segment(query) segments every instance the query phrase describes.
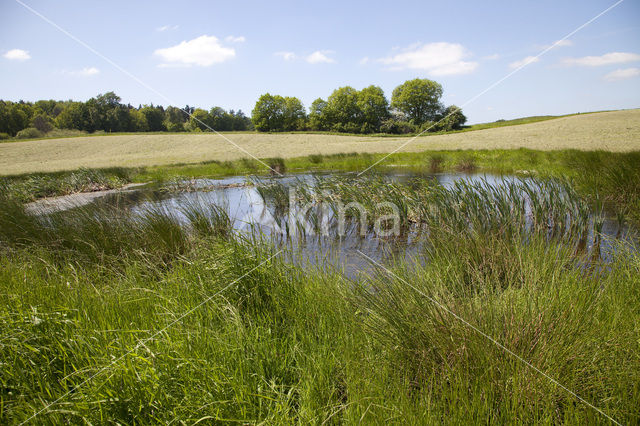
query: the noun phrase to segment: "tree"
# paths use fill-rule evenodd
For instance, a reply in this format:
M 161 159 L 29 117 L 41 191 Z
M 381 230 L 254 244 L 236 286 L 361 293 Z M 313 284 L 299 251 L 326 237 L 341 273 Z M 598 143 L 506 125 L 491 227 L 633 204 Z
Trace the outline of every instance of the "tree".
M 241 110 L 236 111 L 234 114 L 232 110 L 230 113 L 233 117 L 233 126 L 232 130 L 236 130 L 241 131 L 250 129 L 254 126 L 251 121 Z
M 149 126 L 145 115 L 140 110 L 136 109 L 130 109 L 130 119 L 132 130 L 136 132 L 145 132 L 149 130 Z
M 209 122 L 210 120 L 209 113 L 205 110 L 199 108 L 195 108 L 192 112 L 187 126 L 189 130 L 194 131 L 204 131 L 208 130 L 208 126 L 210 126 Z
M 434 81 L 426 79 L 409 80 L 394 89 L 392 97 L 391 106 L 396 109 L 402 112 L 415 124 L 420 125 L 428 121 L 435 121 L 442 108 L 440 101 L 443 91 L 441 85 Z
M 184 130 L 184 124 L 189 117 L 185 112 L 186 111 L 176 107 L 170 106 L 165 109 L 165 119 L 164 124 L 168 131 L 176 132 Z
M 460 108 L 454 105 L 451 105 L 442 111 L 442 117 L 440 118 L 439 129 L 447 131 L 460 129 L 465 124 L 467 119 Z
M 0 132 L 15 136 L 19 131 L 28 127 L 31 115 L 31 111 L 23 105 L 17 103 L 0 101 Z
M 50 121 L 46 114 L 42 113 L 33 117 L 30 122 L 31 126 L 37 129 L 42 133 L 46 133 L 52 130 L 53 126 Z
M 295 97 L 284 97 L 283 123 L 283 127 L 285 131 L 302 130 L 306 127 L 306 111 L 301 101 Z
M 284 128 L 284 120 L 285 100 L 282 96 L 266 93 L 259 98 L 252 112 L 252 121 L 257 131 L 282 131 Z
M 149 131 L 161 131 L 166 130 L 164 123 L 164 112 L 163 108 L 159 106 L 155 108 L 152 104 L 143 106 L 140 110 L 145 116 L 149 127 Z
M 66 107 L 57 117 L 55 121 L 56 127 L 66 129 L 87 130 L 89 126 L 88 109 L 85 103 L 79 102 L 71 102 Z
M 381 123 L 389 118 L 389 105 L 383 90 L 379 87 L 372 85 L 358 92 L 357 97 L 357 105 L 359 109 L 359 115 L 363 123 L 360 131 L 363 133 L 380 132 Z
M 360 132 L 363 119 L 361 110 L 358 104 L 359 99 L 357 90 L 350 86 L 346 86 L 337 89 L 328 97 L 327 104 L 324 110 L 325 119 L 332 130 L 342 132 L 347 132 L 356 133 Z
M 319 99 L 314 100 L 310 108 L 309 121 L 309 125 L 312 130 L 327 130 L 328 126 L 325 109 L 327 105 L 327 101 L 326 101 L 321 98 L 317 98 Z

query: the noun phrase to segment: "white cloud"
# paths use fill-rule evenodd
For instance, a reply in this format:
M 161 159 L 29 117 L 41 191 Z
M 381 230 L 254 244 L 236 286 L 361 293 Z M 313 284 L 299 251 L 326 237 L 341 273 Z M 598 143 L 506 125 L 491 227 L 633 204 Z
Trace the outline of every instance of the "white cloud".
M 225 37 L 225 41 L 235 43 L 241 43 L 246 41 L 245 37 L 243 36 L 230 36 L 232 35 Z
M 306 57 L 306 61 L 311 64 L 324 63 L 335 63 L 335 60 L 326 55 L 333 53 L 333 51 L 327 50 L 322 51 L 316 51 Z
M 496 60 L 500 58 L 500 55 L 496 53 L 495 54 L 489 55 L 484 57 L 483 59 L 488 60 Z
M 154 54 L 161 57 L 165 61 L 160 67 L 183 66 L 190 66 L 194 65 L 206 67 L 217 63 L 221 63 L 235 57 L 235 49 L 222 46 L 217 38 L 213 36 L 203 35 L 189 41 L 183 41 L 179 44 L 174 46 L 155 50 Z
M 170 30 L 175 30 L 179 28 L 179 26 L 177 25 L 167 25 L 163 26 L 156 28 L 156 31 L 162 32 Z
M 628 68 L 626 69 L 618 69 L 607 74 L 603 77 L 607 81 L 616 81 L 636 77 L 640 76 L 640 68 Z
M 359 62 L 360 65 L 365 65 L 370 61 L 369 57 L 363 57 Z
M 509 64 L 509 68 L 514 69 L 515 69 L 534 63 L 539 62 L 539 57 L 532 56 L 528 56 L 520 60 L 516 61 Z
M 564 64 L 569 65 L 592 66 L 599 66 L 632 62 L 636 61 L 640 61 L 640 54 L 621 52 L 611 52 L 613 53 L 608 53 L 601 56 L 589 56 L 578 58 L 565 58 L 563 61 Z
M 8 51 L 3 55 L 5 59 L 20 61 L 24 61 L 30 59 L 31 57 L 27 51 L 19 49 L 13 49 Z
M 95 67 L 86 67 L 81 70 L 73 71 L 69 72 L 69 74 L 76 76 L 91 76 L 99 74 L 101 72 Z
M 477 68 L 478 62 L 473 62 L 463 61 L 469 54 L 463 46 L 458 44 L 443 42 L 437 42 L 426 44 L 418 43 L 401 50 L 400 53 L 378 60 L 384 64 L 391 65 L 393 70 L 412 69 L 424 70 L 435 76 L 467 74 L 473 71 Z
M 278 52 L 276 52 L 275 55 L 278 56 L 282 57 L 285 61 L 289 61 L 294 60 L 296 56 L 294 52 L 282 51 Z

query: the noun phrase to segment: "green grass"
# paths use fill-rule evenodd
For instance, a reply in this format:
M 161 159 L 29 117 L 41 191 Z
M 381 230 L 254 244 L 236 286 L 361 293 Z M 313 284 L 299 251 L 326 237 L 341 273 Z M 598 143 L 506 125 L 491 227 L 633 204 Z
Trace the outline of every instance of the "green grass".
M 105 169 L 81 169 L 71 172 L 37 173 L 0 178 L 0 191 L 5 195 L 23 202 L 33 201 L 41 198 L 71 194 L 81 192 L 92 192 L 119 188 L 126 184 L 131 182 L 131 177 L 137 173 L 137 169 L 115 168 Z
M 640 221 L 640 152 L 614 153 L 603 151 L 589 151 L 567 150 L 549 152 L 525 149 L 512 150 L 473 150 L 435 151 L 412 153 L 397 153 L 387 158 L 373 169 L 379 172 L 402 169 L 418 172 L 442 172 L 471 171 L 481 173 L 512 174 L 520 176 L 540 176 L 561 177 L 570 179 L 580 193 L 597 202 L 609 203 L 635 221 Z M 251 158 L 232 161 L 214 161 L 192 164 L 138 168 L 118 168 L 20 175 L 0 178 L 0 187 L 3 193 L 13 195 L 22 201 L 31 201 L 39 198 L 97 189 L 116 188 L 130 182 L 162 182 L 201 177 L 221 177 L 239 175 L 260 175 L 272 172 L 263 164 Z M 366 154 L 349 153 L 345 154 L 322 155 L 318 154 L 287 159 L 265 159 L 265 164 L 292 173 L 315 171 L 362 171 L 377 161 L 384 158 L 384 154 Z
M 394 276 L 382 270 L 355 284 L 336 271 L 288 264 L 268 242 L 232 234 L 225 210 L 199 205 L 185 206 L 187 224 L 166 210 L 150 210 L 138 219 L 131 212 L 82 208 L 45 219 L 26 214 L 20 203 L 5 199 L 0 202 L 0 380 L 0 423 L 17 424 L 38 413 L 32 423 L 105 423 L 150 424 L 180 421 L 186 423 L 452 423 L 607 423 L 606 418 L 500 348 L 446 311 L 455 313 L 621 423 L 632 424 L 640 421 L 640 292 L 640 255 L 620 242 L 617 256 L 605 267 L 583 268 L 583 259 L 561 241 L 532 236 L 526 241 L 491 229 L 466 232 L 444 227 L 431 235 L 429 247 L 410 265 L 401 260 L 389 261 Z M 441 208 L 453 215 L 450 201 L 444 200 Z

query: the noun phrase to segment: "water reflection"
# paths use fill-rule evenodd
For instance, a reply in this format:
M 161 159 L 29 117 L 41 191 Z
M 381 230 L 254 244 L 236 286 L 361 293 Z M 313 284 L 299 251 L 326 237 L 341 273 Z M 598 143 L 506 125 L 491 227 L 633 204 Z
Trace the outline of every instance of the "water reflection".
M 298 238 L 291 238 L 293 231 L 286 210 L 278 200 L 265 200 L 256 187 L 255 183 L 280 184 L 285 187 L 313 184 L 322 174 L 299 174 L 293 175 L 255 179 L 244 177 L 234 177 L 222 179 L 202 179 L 175 182 L 162 187 L 153 186 L 106 196 L 93 201 L 95 205 L 115 206 L 138 214 L 150 208 L 161 208 L 172 212 L 177 218 L 186 221 L 182 207 L 197 204 L 204 205 L 215 204 L 226 208 L 236 230 L 245 233 L 260 233 L 269 237 L 277 244 L 286 244 L 290 249 L 291 262 L 309 262 L 319 267 L 338 267 L 354 279 L 360 272 L 371 270 L 370 265 L 358 252 L 362 252 L 376 261 L 384 263 L 392 257 L 416 262 L 416 259 L 424 259 L 423 253 L 428 240 L 425 229 L 419 225 L 409 227 L 398 237 L 380 238 L 373 233 L 362 235 L 358 232 L 358 223 L 349 223 L 344 236 L 334 232 L 326 235 L 310 232 L 298 232 Z M 489 185 L 499 185 L 517 178 L 483 174 L 434 174 L 428 175 L 402 172 L 386 175 L 391 181 L 410 184 L 415 178 L 433 180 L 448 188 L 454 186 L 457 181 L 484 182 Z M 592 234 L 585 234 L 577 244 L 576 251 L 584 253 L 595 253 L 596 247 L 598 255 L 610 256 L 612 249 L 609 237 L 628 238 L 633 230 L 621 225 L 611 216 L 603 221 L 601 233 L 606 237 L 601 240 Z M 319 226 L 330 226 L 331 215 L 325 215 Z

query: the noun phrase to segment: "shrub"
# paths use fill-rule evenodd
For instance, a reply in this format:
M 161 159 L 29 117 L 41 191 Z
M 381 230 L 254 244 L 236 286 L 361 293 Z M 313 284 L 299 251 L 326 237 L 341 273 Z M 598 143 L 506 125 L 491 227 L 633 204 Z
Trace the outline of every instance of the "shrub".
M 314 164 L 318 164 L 323 162 L 323 155 L 319 154 L 312 154 L 308 156 L 309 161 Z
M 444 156 L 437 154 L 436 154 L 432 156 L 431 157 L 429 161 L 429 171 L 432 173 L 438 173 L 443 171 Z
M 5 140 L 10 138 L 10 135 L 7 133 L 0 132 L 0 140 Z
M 39 138 L 43 136 L 43 133 L 39 130 L 35 128 L 31 127 L 22 130 L 17 133 L 16 138 L 19 139 L 26 139 Z
M 475 171 L 477 167 L 476 164 L 475 158 L 471 156 L 466 156 L 462 158 L 461 158 L 457 166 L 457 170 L 460 172 L 464 172 L 469 173 Z
M 168 133 L 169 132 L 182 132 L 185 130 L 184 127 L 183 123 L 171 123 L 167 122 L 166 125 Z
M 407 121 L 392 119 L 388 119 L 383 121 L 379 130 L 384 133 L 399 134 L 408 134 L 416 132 L 416 126 L 411 123 Z
M 85 131 L 73 129 L 59 129 L 55 128 L 47 133 L 46 134 L 47 137 L 56 138 L 62 138 L 78 136 L 82 136 L 88 133 Z
M 271 174 L 281 174 L 285 173 L 286 169 L 285 163 L 284 159 L 277 157 L 279 158 L 272 158 L 267 160 L 267 163 L 271 170 Z

